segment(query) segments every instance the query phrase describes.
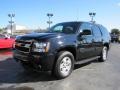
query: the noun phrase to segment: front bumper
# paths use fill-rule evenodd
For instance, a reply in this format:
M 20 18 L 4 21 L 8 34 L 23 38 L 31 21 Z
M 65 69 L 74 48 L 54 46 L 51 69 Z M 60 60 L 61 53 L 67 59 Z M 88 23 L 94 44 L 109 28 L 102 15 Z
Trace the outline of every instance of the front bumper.
M 38 69 L 42 71 L 49 71 L 53 69 L 54 62 L 55 58 L 55 55 L 51 53 L 43 54 L 39 54 L 27 53 L 21 52 L 17 50 L 13 50 L 13 58 L 17 61 L 21 62 L 22 63 L 26 63 L 26 65 L 31 66 L 33 66 L 29 68 L 31 68 Z

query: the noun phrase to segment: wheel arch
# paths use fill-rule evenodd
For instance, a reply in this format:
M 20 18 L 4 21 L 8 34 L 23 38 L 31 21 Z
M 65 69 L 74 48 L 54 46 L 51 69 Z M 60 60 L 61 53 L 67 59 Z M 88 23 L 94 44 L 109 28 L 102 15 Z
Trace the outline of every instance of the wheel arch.
M 67 47 L 63 47 L 58 50 L 57 49 L 57 53 L 61 52 L 62 51 L 67 51 L 72 53 L 74 57 L 75 60 L 76 58 L 76 48 L 72 46 L 65 46 Z
M 110 47 L 109 43 L 104 43 L 104 47 L 105 45 L 109 51 Z

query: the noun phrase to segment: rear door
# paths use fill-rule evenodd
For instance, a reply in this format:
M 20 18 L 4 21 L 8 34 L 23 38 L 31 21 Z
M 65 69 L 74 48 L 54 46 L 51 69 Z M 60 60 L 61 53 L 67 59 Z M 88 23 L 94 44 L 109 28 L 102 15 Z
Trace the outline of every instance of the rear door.
M 94 24 L 92 27 L 94 37 L 93 44 L 94 48 L 95 46 L 95 55 L 100 55 L 101 51 L 102 51 L 102 47 L 103 43 L 102 34 L 99 27 L 98 26 Z
M 78 47 L 79 53 L 78 51 L 79 55 L 78 56 L 79 60 L 88 58 L 93 57 L 94 57 L 95 53 L 95 47 L 93 46 L 93 42 L 92 44 L 94 38 L 93 35 L 91 27 L 92 25 L 89 23 L 83 23 L 80 27 L 80 31 L 78 32 L 84 32 L 85 30 L 86 34 L 88 31 L 89 33 L 85 35 L 79 35 L 78 38 Z

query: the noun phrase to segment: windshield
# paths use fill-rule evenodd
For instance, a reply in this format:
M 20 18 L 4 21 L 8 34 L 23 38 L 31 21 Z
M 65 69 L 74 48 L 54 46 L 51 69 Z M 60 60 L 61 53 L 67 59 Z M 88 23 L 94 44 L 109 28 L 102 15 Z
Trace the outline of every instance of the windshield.
M 52 28 L 48 31 L 54 33 L 59 33 L 72 34 L 76 33 L 78 26 L 79 26 L 78 23 L 72 22 L 68 22 L 70 23 L 61 23 L 56 25 L 52 27 L 50 27 Z

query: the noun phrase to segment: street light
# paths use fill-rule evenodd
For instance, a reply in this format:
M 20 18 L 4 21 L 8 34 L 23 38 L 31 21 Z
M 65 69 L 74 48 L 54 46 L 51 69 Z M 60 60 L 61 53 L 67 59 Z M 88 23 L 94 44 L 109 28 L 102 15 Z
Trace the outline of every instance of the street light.
M 95 17 L 96 13 L 94 12 L 90 12 L 89 15 L 91 18 L 91 22 L 96 22 L 92 19 Z
M 13 22 L 13 17 L 15 17 L 15 14 L 8 14 L 8 17 L 10 17 L 10 21 L 9 22 L 11 26 L 11 36 L 13 34 L 13 30 L 12 29 L 14 28 L 12 28 L 14 21 Z
M 52 22 L 50 19 L 53 15 L 52 13 L 47 13 L 48 18 L 49 20 L 47 22 L 49 25 L 49 30 L 50 28 L 50 24 L 51 26 Z

